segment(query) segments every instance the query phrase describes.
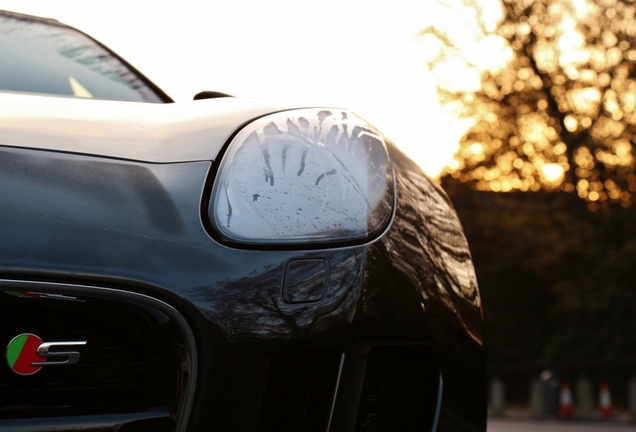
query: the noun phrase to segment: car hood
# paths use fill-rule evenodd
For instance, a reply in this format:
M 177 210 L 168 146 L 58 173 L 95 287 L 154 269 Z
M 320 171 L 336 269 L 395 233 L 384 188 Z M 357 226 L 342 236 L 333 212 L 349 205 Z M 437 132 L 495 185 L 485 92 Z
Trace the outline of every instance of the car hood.
M 244 125 L 257 118 L 275 112 L 312 106 L 279 100 L 255 98 L 251 99 L 223 98 L 168 104 L 158 104 L 80 99 L 10 93 L 0 93 L 0 145 L 41 149 L 158 163 L 185 162 L 214 159 L 222 147 L 234 133 Z

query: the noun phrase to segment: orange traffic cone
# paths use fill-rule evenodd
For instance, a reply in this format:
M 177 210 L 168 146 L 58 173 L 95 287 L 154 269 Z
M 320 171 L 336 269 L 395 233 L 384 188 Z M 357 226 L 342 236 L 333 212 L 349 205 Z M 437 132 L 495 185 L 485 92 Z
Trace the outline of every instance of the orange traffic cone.
M 562 418 L 572 418 L 574 413 L 574 409 L 572 395 L 569 383 L 567 380 L 563 380 L 561 384 L 560 394 L 559 401 L 559 413 Z
M 610 390 L 609 385 L 607 381 L 602 381 L 601 383 L 599 397 L 599 404 L 600 416 L 603 418 L 608 418 L 612 417 L 612 404 Z

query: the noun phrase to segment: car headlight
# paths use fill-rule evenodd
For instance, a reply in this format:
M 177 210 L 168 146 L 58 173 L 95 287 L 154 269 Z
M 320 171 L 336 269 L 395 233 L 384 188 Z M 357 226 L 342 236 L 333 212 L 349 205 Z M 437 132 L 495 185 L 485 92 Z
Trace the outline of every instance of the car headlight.
M 303 109 L 272 114 L 252 122 L 239 132 L 230 144 L 222 160 L 214 183 L 209 210 L 210 221 L 223 239 L 231 243 L 256 244 L 343 243 L 369 240 L 385 229 L 391 218 L 394 198 L 393 173 L 383 135 L 352 112 L 337 109 L 329 110 Z

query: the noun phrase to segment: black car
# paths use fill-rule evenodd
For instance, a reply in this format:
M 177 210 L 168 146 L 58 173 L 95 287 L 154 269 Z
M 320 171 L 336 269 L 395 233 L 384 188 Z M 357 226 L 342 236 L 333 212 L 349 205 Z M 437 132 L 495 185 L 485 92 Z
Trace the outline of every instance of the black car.
M 56 21 L 0 11 L 0 351 L 0 431 L 484 431 L 486 423 L 486 386 L 480 297 L 468 246 L 458 219 L 444 191 L 377 130 L 350 111 L 338 108 L 289 105 L 281 101 L 241 99 L 210 92 L 200 96 L 213 98 L 179 105 L 114 53 L 82 33 Z

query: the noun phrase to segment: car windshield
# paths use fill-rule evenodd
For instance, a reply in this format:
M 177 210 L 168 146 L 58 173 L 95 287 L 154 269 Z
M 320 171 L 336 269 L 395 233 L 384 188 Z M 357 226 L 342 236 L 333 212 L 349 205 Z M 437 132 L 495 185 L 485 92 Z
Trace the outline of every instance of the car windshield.
M 155 92 L 149 83 L 111 52 L 81 32 L 53 21 L 9 13 L 0 12 L 0 91 L 9 91 L 88 98 L 130 101 L 162 102 L 166 99 Z

